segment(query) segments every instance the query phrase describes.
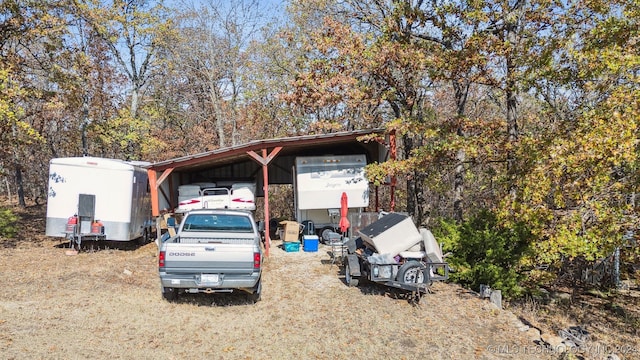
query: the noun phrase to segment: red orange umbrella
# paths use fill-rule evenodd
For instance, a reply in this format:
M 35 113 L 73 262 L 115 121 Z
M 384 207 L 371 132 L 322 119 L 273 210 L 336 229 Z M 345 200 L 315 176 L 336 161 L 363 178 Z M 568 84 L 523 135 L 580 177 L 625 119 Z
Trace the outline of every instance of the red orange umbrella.
M 348 201 L 347 194 L 343 191 L 341 198 L 341 205 L 340 214 L 341 216 L 339 224 L 340 229 L 342 233 L 346 233 L 350 225 L 350 223 L 347 217 L 348 215 Z

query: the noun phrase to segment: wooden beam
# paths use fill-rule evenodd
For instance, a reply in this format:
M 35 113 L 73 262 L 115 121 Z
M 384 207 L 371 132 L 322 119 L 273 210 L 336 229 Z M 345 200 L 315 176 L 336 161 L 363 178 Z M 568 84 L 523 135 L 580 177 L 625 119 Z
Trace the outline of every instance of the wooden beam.
M 167 179 L 169 175 L 173 172 L 174 168 L 167 168 L 169 169 L 165 169 L 159 179 L 158 178 L 157 186 L 159 186 Z
M 270 251 L 270 221 L 268 189 L 268 165 L 277 155 L 284 147 L 275 147 L 268 155 L 266 148 L 261 149 L 262 156 L 251 150 L 246 153 L 257 162 L 262 165 L 263 173 L 263 186 L 264 200 L 265 244 L 265 254 L 268 258 Z
M 267 149 L 262 149 L 262 156 L 259 155 L 253 151 L 247 151 L 247 154 L 257 162 L 262 165 L 268 165 L 277 155 L 283 148 L 284 147 L 274 147 L 268 155 L 266 153 Z
M 157 175 L 157 171 L 151 169 L 147 169 L 148 179 L 149 179 L 151 203 L 152 211 L 152 216 L 160 216 L 159 201 L 159 194 L 158 190 L 163 182 L 167 179 L 174 169 L 170 168 L 164 170 L 162 174 L 158 179 Z M 162 193 L 166 198 L 166 194 Z
M 150 192 L 152 212 L 152 216 L 156 217 L 159 216 L 158 188 L 157 181 L 157 174 L 155 170 L 147 169 Z

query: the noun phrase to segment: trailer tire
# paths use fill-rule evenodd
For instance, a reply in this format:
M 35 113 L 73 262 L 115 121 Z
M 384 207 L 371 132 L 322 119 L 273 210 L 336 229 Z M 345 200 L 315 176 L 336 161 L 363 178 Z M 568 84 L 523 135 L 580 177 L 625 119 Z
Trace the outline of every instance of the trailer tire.
M 359 284 L 359 277 L 355 277 L 351 275 L 350 268 L 348 261 L 347 261 L 345 265 L 345 280 L 346 284 L 350 287 L 357 287 Z
M 425 283 L 425 279 L 423 271 L 426 268 L 423 264 L 417 261 L 408 261 L 399 268 L 397 276 L 397 281 L 407 284 Z
M 178 292 L 175 288 L 165 287 L 163 289 L 162 295 L 164 299 L 170 302 L 172 302 L 176 301 L 178 296 Z
M 137 245 L 142 246 L 146 244 L 147 244 L 149 236 L 148 234 L 148 230 L 144 228 L 142 236 L 136 239 L 136 241 Z
M 321 243 L 326 244 L 328 241 L 329 236 L 328 233 L 330 232 L 334 232 L 335 229 L 331 227 L 325 227 L 321 229 L 318 235 Z

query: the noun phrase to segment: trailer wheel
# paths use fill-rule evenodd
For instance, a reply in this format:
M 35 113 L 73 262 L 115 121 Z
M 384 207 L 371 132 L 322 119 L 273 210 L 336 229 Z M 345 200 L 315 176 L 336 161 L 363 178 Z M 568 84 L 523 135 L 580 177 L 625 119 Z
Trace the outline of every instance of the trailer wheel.
M 177 300 L 178 295 L 178 291 L 175 288 L 165 287 L 163 289 L 162 295 L 164 299 L 170 302 Z
M 148 233 L 146 227 L 143 231 L 143 233 L 141 236 L 134 239 L 134 243 L 139 246 L 143 246 L 144 245 L 147 243 L 148 235 Z
M 346 284 L 350 287 L 355 287 L 359 285 L 359 277 L 353 277 L 350 272 L 350 267 L 347 260 L 345 267 L 345 280 Z
M 397 280 L 402 283 L 409 284 L 424 283 L 425 281 L 423 270 L 425 269 L 425 266 L 421 263 L 417 261 L 409 261 L 404 264 L 398 269 Z
M 331 227 L 325 227 L 321 229 L 319 233 L 319 238 L 321 243 L 326 244 L 328 241 L 330 232 L 334 232 L 335 229 Z

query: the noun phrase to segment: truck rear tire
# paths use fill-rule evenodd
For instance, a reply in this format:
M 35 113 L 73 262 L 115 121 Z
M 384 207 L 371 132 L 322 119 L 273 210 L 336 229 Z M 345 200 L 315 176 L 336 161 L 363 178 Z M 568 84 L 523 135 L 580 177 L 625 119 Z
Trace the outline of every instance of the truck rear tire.
M 353 277 L 350 272 L 350 267 L 347 260 L 345 267 L 345 280 L 346 284 L 350 287 L 357 287 L 359 284 L 359 277 Z
M 261 279 L 260 279 L 257 284 L 256 289 L 253 293 L 249 294 L 249 300 L 253 303 L 255 304 L 261 300 Z
M 170 302 L 177 300 L 178 294 L 177 290 L 175 288 L 166 287 L 162 289 L 164 290 L 163 291 L 162 295 L 164 299 Z
M 397 276 L 397 281 L 407 284 L 425 283 L 425 279 L 423 271 L 426 268 L 423 264 L 417 261 L 408 261 L 399 268 Z

